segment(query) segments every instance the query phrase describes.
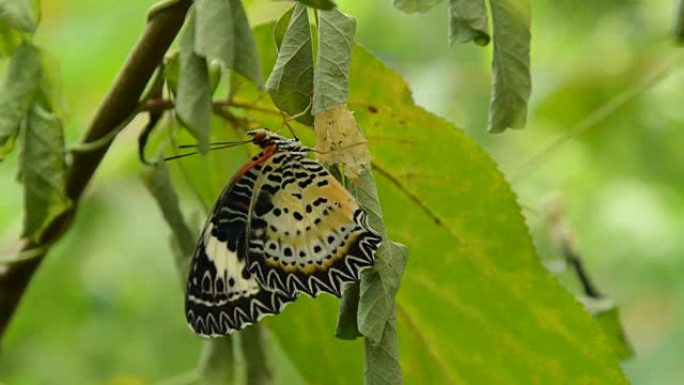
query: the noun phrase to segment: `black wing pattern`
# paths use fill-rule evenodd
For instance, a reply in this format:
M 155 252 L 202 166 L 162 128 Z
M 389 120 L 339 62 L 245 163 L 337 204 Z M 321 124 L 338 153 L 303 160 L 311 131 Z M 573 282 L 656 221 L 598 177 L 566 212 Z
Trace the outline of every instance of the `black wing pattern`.
M 295 300 L 296 296 L 264 288 L 246 268 L 246 227 L 252 192 L 263 162 L 269 158 L 270 154 L 262 152 L 236 174 L 221 195 L 203 231 L 193 258 L 188 278 L 185 304 L 187 321 L 192 330 L 201 336 L 212 337 L 225 335 L 257 322 L 264 316 L 279 313 L 285 305 Z

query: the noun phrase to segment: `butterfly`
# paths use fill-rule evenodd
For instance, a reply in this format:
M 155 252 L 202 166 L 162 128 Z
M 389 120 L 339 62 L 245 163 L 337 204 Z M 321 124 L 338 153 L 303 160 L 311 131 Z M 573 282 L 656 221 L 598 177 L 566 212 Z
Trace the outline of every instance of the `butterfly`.
M 252 142 L 263 149 L 234 175 L 220 195 L 201 233 L 190 267 L 185 298 L 186 318 L 191 329 L 200 336 L 213 337 L 225 335 L 257 322 L 265 316 L 277 314 L 302 293 L 312 297 L 325 292 L 340 297 L 344 283 L 359 281 L 361 271 L 373 265 L 376 251 L 381 241 L 380 235 L 369 226 L 366 213 L 351 194 L 317 161 L 307 158 L 312 149 L 304 146 L 298 139 L 289 139 L 263 129 L 248 132 Z

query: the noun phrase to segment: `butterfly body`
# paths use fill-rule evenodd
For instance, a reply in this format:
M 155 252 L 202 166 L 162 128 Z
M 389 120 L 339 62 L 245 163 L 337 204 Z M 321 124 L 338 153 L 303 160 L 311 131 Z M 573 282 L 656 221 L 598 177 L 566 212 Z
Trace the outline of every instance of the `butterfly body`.
M 314 297 L 323 291 L 340 297 L 344 283 L 357 281 L 362 270 L 373 265 L 375 251 L 382 239 L 368 226 L 366 215 L 356 201 L 324 167 L 306 156 L 312 151 L 297 140 L 285 138 L 264 130 L 251 131 L 252 142 L 264 149 L 238 171 L 221 194 L 199 240 L 189 274 L 186 295 L 186 314 L 190 327 L 202 336 L 218 336 L 228 334 L 260 320 L 263 316 L 278 313 L 301 293 Z

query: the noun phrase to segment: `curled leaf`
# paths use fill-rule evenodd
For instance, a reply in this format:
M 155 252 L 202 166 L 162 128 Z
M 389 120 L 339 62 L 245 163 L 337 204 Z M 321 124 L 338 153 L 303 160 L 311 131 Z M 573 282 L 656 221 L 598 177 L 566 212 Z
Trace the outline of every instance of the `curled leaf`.
M 451 45 L 456 42 L 461 43 L 465 43 L 473 41 L 478 45 L 483 46 L 487 45 L 491 39 L 489 33 L 487 13 L 485 0 L 449 0 L 450 31 L 449 36 Z
M 296 115 L 306 110 L 310 104 L 313 87 L 313 58 L 311 34 L 306 6 L 297 3 L 289 20 L 289 24 L 283 36 L 275 65 L 266 83 L 266 88 L 277 107 L 291 115 Z M 307 112 L 297 119 L 303 124 L 311 125 L 313 121 L 311 114 Z M 276 27 L 276 43 L 278 40 L 278 23 Z
M 507 128 L 523 128 L 526 122 L 527 106 L 531 91 L 530 58 L 530 5 L 529 0 L 493 0 L 490 2 L 492 11 L 494 48 L 493 59 L 493 87 L 489 115 L 489 131 L 495 133 L 502 132 Z
M 315 116 L 314 123 L 316 134 L 316 156 L 319 161 L 326 165 L 343 164 L 344 174 L 354 183 L 358 180 L 360 175 L 370 164 L 371 157 L 368 149 L 367 142 L 358 128 L 353 113 L 347 109 L 346 104 L 321 112 Z
M 204 153 L 208 150 L 212 109 L 212 92 L 209 77 L 209 71 L 206 59 L 195 53 L 195 27 L 196 19 L 195 12 L 191 12 L 180 40 L 178 83 L 178 91 L 176 95 L 175 108 L 179 119 L 192 135 L 198 140 L 200 152 Z
M 0 86 L 0 161 L 11 151 L 22 120 L 26 115 L 39 87 L 43 71 L 40 52 L 33 45 L 23 44 L 14 53 L 5 74 L 4 80 Z
M 66 195 L 66 167 L 62 120 L 44 106 L 38 103 L 33 103 L 29 109 L 23 133 L 23 145 L 20 160 L 21 179 L 24 186 L 24 195 L 25 215 L 22 236 L 32 241 L 39 241 L 50 223 L 70 207 L 70 201 Z
M 318 46 L 316 66 L 314 73 L 314 90 L 312 112 L 314 116 L 322 111 L 346 104 L 348 95 L 348 83 L 351 54 L 356 27 L 355 20 L 336 9 L 329 11 L 319 11 L 318 40 Z

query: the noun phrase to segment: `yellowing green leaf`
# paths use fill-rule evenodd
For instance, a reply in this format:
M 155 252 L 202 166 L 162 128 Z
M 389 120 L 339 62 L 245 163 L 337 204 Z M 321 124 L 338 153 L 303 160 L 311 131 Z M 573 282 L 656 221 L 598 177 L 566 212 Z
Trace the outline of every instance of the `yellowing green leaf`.
M 311 114 L 315 115 L 323 111 L 346 103 L 348 94 L 348 83 L 350 56 L 356 28 L 355 20 L 336 9 L 335 10 L 319 12 L 317 61 L 314 73 L 314 91 L 312 109 Z
M 198 141 L 200 151 L 205 153 L 208 149 L 212 108 L 212 92 L 209 77 L 209 72 L 206 59 L 195 53 L 195 27 L 196 19 L 195 12 L 191 11 L 180 40 L 179 66 L 178 81 L 178 90 L 175 101 L 175 108 L 179 119 L 188 130 Z
M 492 13 L 494 49 L 493 56 L 493 87 L 489 115 L 489 132 L 503 132 L 507 128 L 523 128 L 526 122 L 527 106 L 531 91 L 530 58 L 530 5 L 529 0 L 490 0 Z
M 620 319 L 619 309 L 614 306 L 594 314 L 594 317 L 601 326 L 607 338 L 618 357 L 624 360 L 633 356 L 634 352 L 626 338 Z
M 487 12 L 485 0 L 450 0 L 449 5 L 450 27 L 450 43 L 466 43 L 472 41 L 481 46 L 487 45 L 490 41 Z
M 40 53 L 36 48 L 28 44 L 24 44 L 16 50 L 10 62 L 0 89 L 0 161 L 11 151 L 21 122 L 25 116 L 39 86 L 42 70 Z
M 195 51 L 200 55 L 208 59 L 213 58 L 219 59 L 227 69 L 231 69 L 252 80 L 260 86 L 263 82 L 256 49 L 250 26 L 240 0 L 196 0 L 196 18 Z
M 560 383 L 617 384 L 626 383 L 618 365 L 597 326 L 588 315 L 539 263 L 514 196 L 493 162 L 473 141 L 444 121 L 414 105 L 403 81 L 361 49 L 353 52 L 350 108 L 356 108 L 357 119 L 366 131 L 375 160 L 374 169 L 383 176 L 377 180 L 389 234 L 406 245 L 412 253 L 397 301 L 402 363 L 407 383 L 448 383 L 499 384 Z M 424 350 L 414 348 L 417 340 L 426 346 Z
M 20 159 L 21 179 L 24 186 L 24 196 L 25 215 L 22 236 L 32 241 L 39 241 L 48 224 L 70 207 L 70 202 L 65 193 L 66 179 L 66 167 L 62 120 L 56 115 L 38 103 L 33 103 L 29 109 L 23 129 L 23 145 Z
M 305 111 L 310 104 L 313 87 L 313 59 L 311 35 L 306 6 L 297 4 L 291 17 L 289 25 L 283 37 L 276 63 L 266 83 L 266 88 L 276 105 L 291 116 Z M 313 121 L 312 115 L 308 112 L 298 119 L 302 124 L 311 125 Z
M 360 340 L 352 341 L 343 341 L 334 336 L 335 319 L 338 301 L 332 297 L 323 295 L 315 299 L 311 299 L 303 296 L 299 298 L 276 317 L 266 318 L 260 322 L 267 326 L 277 340 L 284 351 L 308 384 L 345 385 L 363 383 L 363 348 Z
M 349 105 L 366 135 L 374 158 L 374 172 L 389 236 L 407 246 L 411 253 L 396 301 L 401 366 L 405 384 L 563 384 L 626 384 L 617 359 L 596 322 L 556 281 L 540 264 L 513 193 L 494 163 L 477 144 L 447 122 L 416 106 L 404 81 L 367 52 L 357 47 L 352 52 Z M 304 377 L 311 383 L 360 383 L 360 363 L 347 354 L 358 354 L 358 341 L 349 342 L 332 339 L 335 315 L 335 301 L 322 297 L 313 301 L 300 299 L 268 323 Z M 275 62 L 271 25 L 257 34 L 264 64 Z M 280 123 L 276 115 L 255 112 L 249 115 L 267 128 Z

